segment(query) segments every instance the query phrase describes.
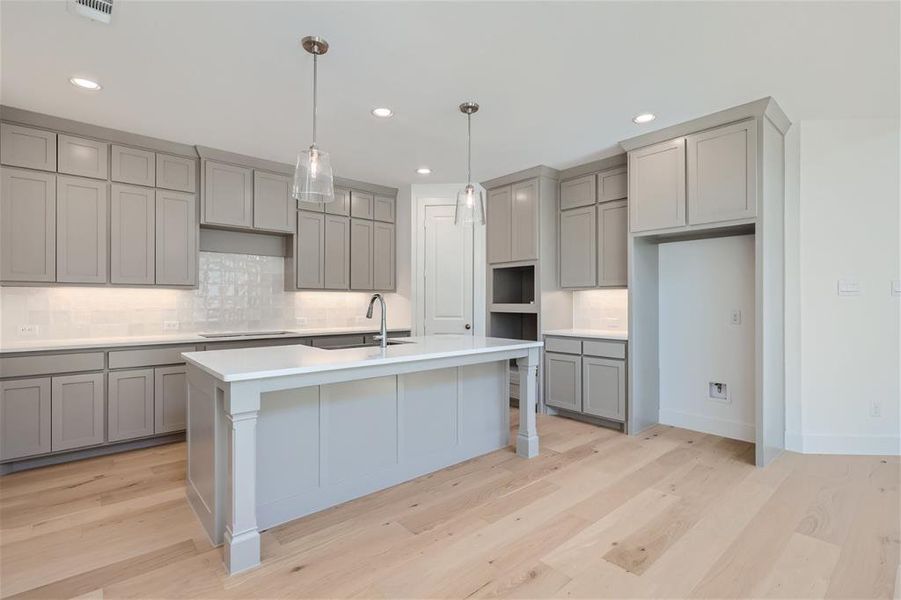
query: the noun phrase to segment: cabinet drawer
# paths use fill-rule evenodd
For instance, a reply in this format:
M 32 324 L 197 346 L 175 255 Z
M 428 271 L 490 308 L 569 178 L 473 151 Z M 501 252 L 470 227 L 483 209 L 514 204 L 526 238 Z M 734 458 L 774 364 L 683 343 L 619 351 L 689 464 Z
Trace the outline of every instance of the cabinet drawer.
M 620 359 L 625 359 L 626 355 L 625 343 L 616 342 L 593 340 L 585 340 L 583 343 L 583 352 L 585 355 Z
M 184 352 L 193 352 L 196 348 L 192 345 L 185 345 L 163 348 L 126 350 L 109 352 L 109 368 L 113 369 L 175 364 L 184 363 L 184 359 L 179 355 Z
M 104 358 L 102 352 L 56 354 L 0 358 L 0 377 L 19 377 L 57 373 L 63 373 L 102 370 L 104 366 Z
M 582 340 L 565 338 L 545 338 L 545 350 L 548 352 L 556 352 L 572 354 L 582 354 Z

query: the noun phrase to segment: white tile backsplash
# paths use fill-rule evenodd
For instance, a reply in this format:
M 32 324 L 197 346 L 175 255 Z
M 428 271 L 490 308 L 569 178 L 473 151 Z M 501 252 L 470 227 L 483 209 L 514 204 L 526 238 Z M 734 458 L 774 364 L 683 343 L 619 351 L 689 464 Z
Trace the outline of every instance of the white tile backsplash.
M 586 290 L 573 292 L 573 327 L 579 329 L 622 330 L 628 330 L 628 291 L 621 289 L 612 289 L 610 290 Z
M 200 252 L 199 289 L 187 290 L 152 288 L 84 287 L 0 287 L 0 341 L 85 338 L 106 336 L 153 335 L 174 332 L 163 328 L 165 322 L 176 321 L 179 332 L 231 331 L 356 326 L 366 324 L 365 311 L 370 294 L 363 292 L 285 292 L 283 258 L 251 255 Z M 386 294 L 390 327 L 409 327 L 409 300 L 396 294 Z M 37 332 L 20 333 L 20 328 L 27 325 L 37 326 Z M 373 327 L 378 327 L 378 311 L 374 311 Z

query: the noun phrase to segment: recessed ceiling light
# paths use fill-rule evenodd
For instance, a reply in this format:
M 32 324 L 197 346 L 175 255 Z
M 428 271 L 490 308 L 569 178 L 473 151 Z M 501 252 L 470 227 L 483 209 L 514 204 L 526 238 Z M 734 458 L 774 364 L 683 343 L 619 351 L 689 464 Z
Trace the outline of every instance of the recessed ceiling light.
M 421 167 L 416 170 L 416 172 L 421 175 L 427 175 L 432 173 L 431 169 L 427 167 Z
M 77 77 L 71 77 L 69 80 L 71 84 L 75 85 L 77 87 L 88 90 L 93 91 L 97 91 L 103 88 L 98 82 L 93 80 L 85 78 Z
M 383 107 L 374 108 L 371 112 L 374 116 L 381 118 L 387 118 L 391 117 L 395 113 L 389 108 Z
M 642 124 L 650 122 L 656 119 L 656 115 L 652 113 L 642 113 L 637 115 L 633 118 L 633 122 L 637 124 Z

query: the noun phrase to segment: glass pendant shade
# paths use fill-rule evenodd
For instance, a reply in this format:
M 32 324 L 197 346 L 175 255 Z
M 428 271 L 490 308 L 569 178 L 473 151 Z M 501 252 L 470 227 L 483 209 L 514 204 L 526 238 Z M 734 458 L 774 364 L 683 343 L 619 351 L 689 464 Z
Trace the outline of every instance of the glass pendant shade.
M 301 151 L 298 155 L 294 177 L 292 194 L 295 199 L 299 201 L 315 203 L 328 203 L 334 201 L 334 188 L 333 173 L 329 153 L 321 151 L 312 145 L 308 150 Z
M 469 225 L 478 224 L 483 225 L 485 221 L 483 192 L 480 190 L 476 190 L 473 184 L 469 183 L 457 194 L 457 198 L 455 210 L 455 225 Z

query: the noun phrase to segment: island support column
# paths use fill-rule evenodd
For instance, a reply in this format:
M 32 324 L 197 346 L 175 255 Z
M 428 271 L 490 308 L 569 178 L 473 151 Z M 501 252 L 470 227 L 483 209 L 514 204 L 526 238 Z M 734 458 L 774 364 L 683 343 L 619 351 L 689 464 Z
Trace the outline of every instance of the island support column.
M 520 386 L 519 429 L 516 442 L 517 454 L 524 458 L 531 458 L 537 456 L 539 452 L 539 442 L 536 423 L 537 389 L 537 373 L 539 358 L 539 348 L 530 348 L 526 357 L 517 359 Z
M 224 545 L 224 560 L 227 571 L 232 574 L 257 566 L 260 562 L 260 540 L 256 515 L 256 470 L 257 456 L 256 426 L 260 404 L 260 393 L 257 381 L 231 383 L 227 392 L 224 406 L 228 424 L 228 449 L 227 460 L 228 474 L 225 493 L 227 511 L 225 522 Z

